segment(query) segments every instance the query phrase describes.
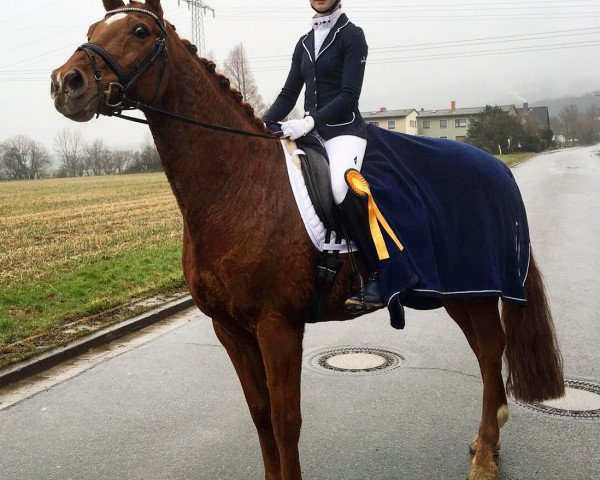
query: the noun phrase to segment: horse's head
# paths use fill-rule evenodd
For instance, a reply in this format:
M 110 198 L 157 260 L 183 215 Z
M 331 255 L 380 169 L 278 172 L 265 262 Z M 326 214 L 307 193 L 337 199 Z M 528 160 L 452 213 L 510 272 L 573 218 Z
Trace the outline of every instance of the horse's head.
M 127 6 L 122 0 L 102 0 L 108 14 L 104 19 L 92 25 L 88 32 L 88 43 L 81 46 L 65 64 L 54 71 L 51 77 L 51 94 L 58 111 L 70 119 L 83 122 L 88 121 L 97 113 L 110 113 L 115 111 L 124 96 L 146 103 L 159 101 L 163 93 L 168 74 L 166 67 L 168 59 L 167 36 L 175 30 L 163 19 L 163 11 L 159 0 L 148 0 L 144 3 L 133 1 Z

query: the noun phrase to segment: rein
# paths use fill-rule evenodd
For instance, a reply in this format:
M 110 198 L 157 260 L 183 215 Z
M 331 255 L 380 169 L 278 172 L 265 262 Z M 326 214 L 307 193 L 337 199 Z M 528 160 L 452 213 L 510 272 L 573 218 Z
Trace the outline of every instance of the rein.
M 125 96 L 123 96 L 122 105 L 127 110 L 139 110 L 146 114 L 148 112 L 156 113 L 170 119 L 198 127 L 221 132 L 250 137 L 261 138 L 273 140 L 279 140 L 278 136 L 267 134 L 263 134 L 211 124 L 175 114 L 144 103 L 130 100 Z M 122 114 L 122 109 L 109 116 L 125 120 L 148 125 L 148 122 L 145 120 L 125 115 Z
M 121 13 L 128 13 L 133 12 L 145 14 L 153 18 L 162 31 L 161 35 L 157 38 L 152 48 L 129 72 L 125 72 L 114 58 L 100 45 L 90 42 L 82 44 L 77 50 L 85 53 L 94 73 L 94 77 L 98 90 L 98 98 L 105 98 L 105 104 L 112 110 L 104 115 L 112 116 L 137 123 L 148 124 L 146 120 L 124 115 L 123 110 L 140 110 L 145 114 L 152 112 L 173 120 L 206 129 L 244 136 L 274 140 L 279 140 L 279 136 L 251 132 L 207 123 L 181 116 L 141 102 L 129 99 L 126 94 L 139 80 L 148 69 L 162 56 L 163 62 L 156 83 L 155 99 L 158 95 L 168 59 L 168 50 L 167 43 L 168 31 L 165 22 L 152 12 L 140 8 L 126 7 L 106 12 L 106 17 Z M 107 90 L 103 90 L 102 75 L 95 55 L 99 56 L 110 70 L 117 76 L 118 82 L 110 82 Z M 114 89 L 118 89 L 117 103 L 111 103 Z

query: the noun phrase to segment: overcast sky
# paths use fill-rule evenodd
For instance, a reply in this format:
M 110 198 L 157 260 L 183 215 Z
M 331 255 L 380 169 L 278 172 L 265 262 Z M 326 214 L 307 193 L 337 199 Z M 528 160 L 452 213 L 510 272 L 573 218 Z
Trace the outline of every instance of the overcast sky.
M 451 100 L 456 100 L 459 107 L 514 103 L 600 90 L 600 0 L 433 0 L 427 4 L 421 0 L 345 0 L 343 6 L 350 19 L 365 30 L 370 52 L 361 104 L 362 111 L 386 108 L 448 108 Z M 63 64 L 78 45 L 84 42 L 87 26 L 103 17 L 102 0 L 38 0 L 25 2 L 11 2 L 0 17 L 0 141 L 11 135 L 27 134 L 51 146 L 54 133 L 63 126 L 79 129 L 88 140 L 100 137 L 115 145 L 130 146 L 138 144 L 147 133 L 147 128 L 105 118 L 84 124 L 70 122 L 56 112 L 49 95 L 49 77 L 51 70 Z M 216 11 L 216 18 L 205 19 L 207 45 L 220 63 L 234 45 L 243 42 L 264 100 L 272 103 L 285 80 L 293 48 L 299 37 L 309 30 L 312 13 L 308 0 L 206 0 Z M 178 7 L 177 0 L 163 0 L 166 17 L 176 25 L 181 36 L 191 38 L 190 14 L 185 5 Z

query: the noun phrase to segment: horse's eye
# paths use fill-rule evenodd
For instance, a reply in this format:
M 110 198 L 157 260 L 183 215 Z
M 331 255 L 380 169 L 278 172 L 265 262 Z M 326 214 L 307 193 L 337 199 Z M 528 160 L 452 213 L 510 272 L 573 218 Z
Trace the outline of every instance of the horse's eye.
M 136 27 L 134 31 L 134 35 L 138 38 L 143 39 L 147 38 L 149 35 L 149 33 L 146 27 L 141 25 Z

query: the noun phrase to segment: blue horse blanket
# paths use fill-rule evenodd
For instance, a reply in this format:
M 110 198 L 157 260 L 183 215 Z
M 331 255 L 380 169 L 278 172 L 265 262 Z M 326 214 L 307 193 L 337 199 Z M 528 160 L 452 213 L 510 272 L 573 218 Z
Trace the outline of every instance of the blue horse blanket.
M 526 306 L 524 286 L 530 260 L 530 243 L 527 219 L 522 199 L 511 170 L 496 158 L 475 147 L 451 140 L 420 137 L 391 132 L 369 125 L 367 150 L 361 172 L 369 183 L 375 202 L 405 248 L 402 253 L 385 233 L 390 259 L 380 261 L 380 276 L 384 297 L 392 314 L 401 305 L 416 309 L 434 309 L 442 306 L 441 300 L 450 297 L 498 297 L 507 302 Z

